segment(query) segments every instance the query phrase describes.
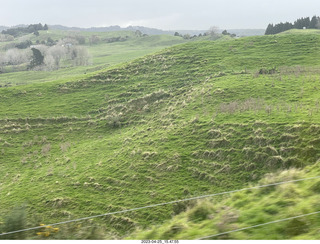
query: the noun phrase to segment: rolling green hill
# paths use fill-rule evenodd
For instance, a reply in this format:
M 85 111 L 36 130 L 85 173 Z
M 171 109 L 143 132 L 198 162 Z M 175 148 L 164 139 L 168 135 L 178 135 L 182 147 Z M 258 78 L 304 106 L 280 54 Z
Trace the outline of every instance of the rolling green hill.
M 240 38 L 222 41 L 200 41 L 177 45 L 109 69 L 76 78 L 0 89 L 0 196 L 2 223 L 2 231 L 8 231 L 9 221 L 5 216 L 13 207 L 24 204 L 27 215 L 26 226 L 34 226 L 105 213 L 200 195 L 242 188 L 257 182 L 267 174 L 293 168 L 303 169 L 316 163 L 320 155 L 319 142 L 319 92 L 320 38 L 318 34 L 311 33 Z M 27 232 L 24 237 L 29 239 L 46 238 L 86 239 L 91 238 L 123 238 L 137 229 L 160 224 L 187 209 L 188 205 L 176 204 L 90 220 L 80 223 L 61 225 L 59 231 L 47 237 L 37 236 L 36 231 Z M 161 238 L 186 238 L 199 236 L 191 235 L 185 234 L 162 235 Z M 293 235 L 265 236 L 261 234 L 255 238 L 291 238 Z M 182 221 L 190 212 L 175 217 L 170 223 Z M 210 227 L 204 218 L 205 231 L 198 234 L 209 234 Z M 240 233 L 230 237 L 242 239 L 248 237 Z M 250 202 L 256 195 L 244 196 Z M 315 192 L 312 199 L 319 199 L 319 194 Z M 278 213 L 286 205 L 277 207 Z M 154 238 L 136 234 L 141 238 Z M 240 225 L 249 222 L 244 218 Z M 162 229 L 170 228 L 166 223 Z M 302 171 L 301 176 L 309 173 Z

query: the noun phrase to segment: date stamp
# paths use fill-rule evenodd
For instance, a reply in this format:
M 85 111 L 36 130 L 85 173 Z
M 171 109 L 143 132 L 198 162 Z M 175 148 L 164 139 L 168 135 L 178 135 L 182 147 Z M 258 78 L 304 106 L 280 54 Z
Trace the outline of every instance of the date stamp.
M 179 240 L 141 240 L 141 244 L 179 244 Z

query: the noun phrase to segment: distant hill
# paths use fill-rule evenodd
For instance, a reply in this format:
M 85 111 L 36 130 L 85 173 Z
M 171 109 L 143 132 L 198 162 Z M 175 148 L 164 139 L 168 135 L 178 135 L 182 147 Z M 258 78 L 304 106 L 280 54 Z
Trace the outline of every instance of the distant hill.
M 158 35 L 167 34 L 172 35 L 176 32 L 180 33 L 181 34 L 199 35 L 200 33 L 204 33 L 208 30 L 163 30 L 159 29 L 140 26 L 130 26 L 123 28 L 117 25 L 113 26 L 105 27 L 94 27 L 88 28 L 72 27 L 68 27 L 60 25 L 49 25 L 49 28 L 55 30 L 62 30 L 81 31 L 98 32 L 121 31 L 134 31 L 138 30 L 145 34 L 152 35 Z M 238 36 L 247 36 L 264 35 L 265 29 L 228 29 L 228 32 L 236 34 Z M 222 32 L 223 30 L 224 29 L 219 30 Z
M 228 29 L 226 30 L 230 33 L 232 33 L 236 34 L 236 35 L 241 37 L 242 36 L 255 36 L 264 35 L 265 31 L 265 29 Z
M 176 32 L 183 34 L 197 35 L 205 33 L 208 30 L 163 30 L 159 29 L 140 26 L 130 26 L 123 28 L 117 25 L 105 27 L 92 27 L 88 28 L 74 27 L 69 27 L 61 25 L 49 25 L 49 28 L 53 30 L 76 31 L 98 32 L 102 32 L 125 31 L 133 31 L 140 30 L 143 34 L 152 35 L 164 35 L 162 34 L 172 35 Z M 249 36 L 264 35 L 266 29 L 227 29 L 228 32 L 236 34 L 238 36 Z M 7 29 L 12 28 L 21 27 L 25 27 L 28 25 L 19 25 L 10 27 L 4 26 L 0 26 L 0 32 Z M 222 32 L 224 29 L 219 30 Z
M 158 29 L 145 27 L 139 26 L 131 26 L 124 28 L 121 27 L 117 25 L 113 26 L 105 27 L 92 27 L 88 28 L 72 27 L 68 27 L 60 25 L 49 25 L 49 28 L 55 30 L 63 30 L 78 31 L 97 32 L 102 32 L 121 31 L 134 31 L 138 30 L 145 34 L 152 35 L 171 34 L 175 33 L 173 32 L 175 31 L 165 31 Z
M 140 26 L 129 26 L 124 28 L 117 25 L 113 26 L 105 27 L 94 27 L 86 28 L 74 27 L 70 27 L 59 25 L 49 25 L 49 28 L 53 30 L 62 30 L 77 31 L 98 32 L 103 32 L 124 31 L 134 31 L 138 30 L 145 34 L 152 35 L 160 35 L 167 34 L 172 35 L 176 32 L 178 32 L 182 34 L 186 34 L 197 35 L 206 32 L 206 30 L 163 30 L 159 29 Z

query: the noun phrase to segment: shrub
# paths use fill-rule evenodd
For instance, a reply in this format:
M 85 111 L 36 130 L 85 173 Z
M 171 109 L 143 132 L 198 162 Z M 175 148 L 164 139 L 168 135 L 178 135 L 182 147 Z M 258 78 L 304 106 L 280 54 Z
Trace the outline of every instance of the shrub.
M 262 68 L 257 72 L 260 74 L 273 74 L 277 72 L 276 68 L 275 67 L 270 69 Z
M 318 193 L 320 193 L 320 182 L 318 179 L 318 181 L 311 185 L 310 188 L 313 192 Z
M 26 227 L 26 210 L 24 206 L 20 207 L 18 207 L 14 208 L 12 212 L 5 218 L 4 226 L 0 230 L 0 232 L 4 232 L 4 233 L 18 230 L 25 229 Z M 20 232 L 16 233 L 2 236 L 0 236 L 0 239 L 4 239 L 19 240 L 25 239 L 25 232 Z
M 305 220 L 301 219 L 291 219 L 287 224 L 285 228 L 285 233 L 289 236 L 295 236 L 300 235 L 304 233 L 308 232 L 308 225 Z
M 289 157 L 285 159 L 283 163 L 285 168 L 296 167 L 294 168 L 299 168 L 303 167 L 303 162 L 296 156 L 292 157 Z
M 123 114 L 120 112 L 119 114 L 113 113 L 109 115 L 105 116 L 107 117 L 105 118 L 109 126 L 113 127 L 114 128 L 120 127 L 121 126 L 121 122 Z
M 224 137 L 220 139 L 210 140 L 209 142 L 209 146 L 214 147 L 212 148 L 220 147 L 224 147 L 228 145 L 229 145 L 230 142 Z
M 43 155 L 47 155 L 48 153 L 51 149 L 51 144 L 47 144 L 43 146 L 41 151 Z
M 170 239 L 176 235 L 177 234 L 184 230 L 186 227 L 183 225 L 179 223 L 174 223 L 176 224 L 171 225 L 168 230 L 164 233 L 162 234 L 161 239 Z
M 206 219 L 208 219 L 209 215 L 212 214 L 213 210 L 212 206 L 208 203 L 202 203 L 191 210 L 188 217 L 190 221 L 196 222 L 200 222 Z
M 173 214 L 176 215 L 177 215 L 183 212 L 187 211 L 188 208 L 191 208 L 195 206 L 196 202 L 194 201 L 186 201 L 184 202 L 179 202 L 173 205 Z
M 62 152 L 66 152 L 70 147 L 72 145 L 68 142 L 64 143 L 62 143 L 60 144 L 60 148 Z
M 217 138 L 221 136 L 222 135 L 221 130 L 217 129 L 219 130 L 212 129 L 210 130 L 209 130 L 208 134 L 210 138 Z

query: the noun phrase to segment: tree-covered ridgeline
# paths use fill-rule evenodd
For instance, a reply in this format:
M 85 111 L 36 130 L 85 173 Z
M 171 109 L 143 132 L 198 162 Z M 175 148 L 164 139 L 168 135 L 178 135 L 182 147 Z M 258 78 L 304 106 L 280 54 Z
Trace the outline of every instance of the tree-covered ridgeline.
M 47 24 L 43 25 L 40 23 L 38 24 L 32 24 L 27 27 L 23 27 L 13 28 L 5 30 L 2 31 L 2 34 L 7 34 L 16 37 L 22 34 L 25 34 L 34 33 L 37 35 L 39 30 L 48 30 L 48 26 Z
M 287 30 L 294 29 L 305 29 L 303 28 L 310 29 L 319 29 L 320 27 L 320 17 L 318 16 L 313 16 L 310 20 L 310 17 L 302 18 L 297 19 L 294 23 L 287 22 L 283 23 L 283 22 L 273 25 L 275 24 L 269 24 L 266 30 L 265 35 L 268 35 L 277 34 Z

